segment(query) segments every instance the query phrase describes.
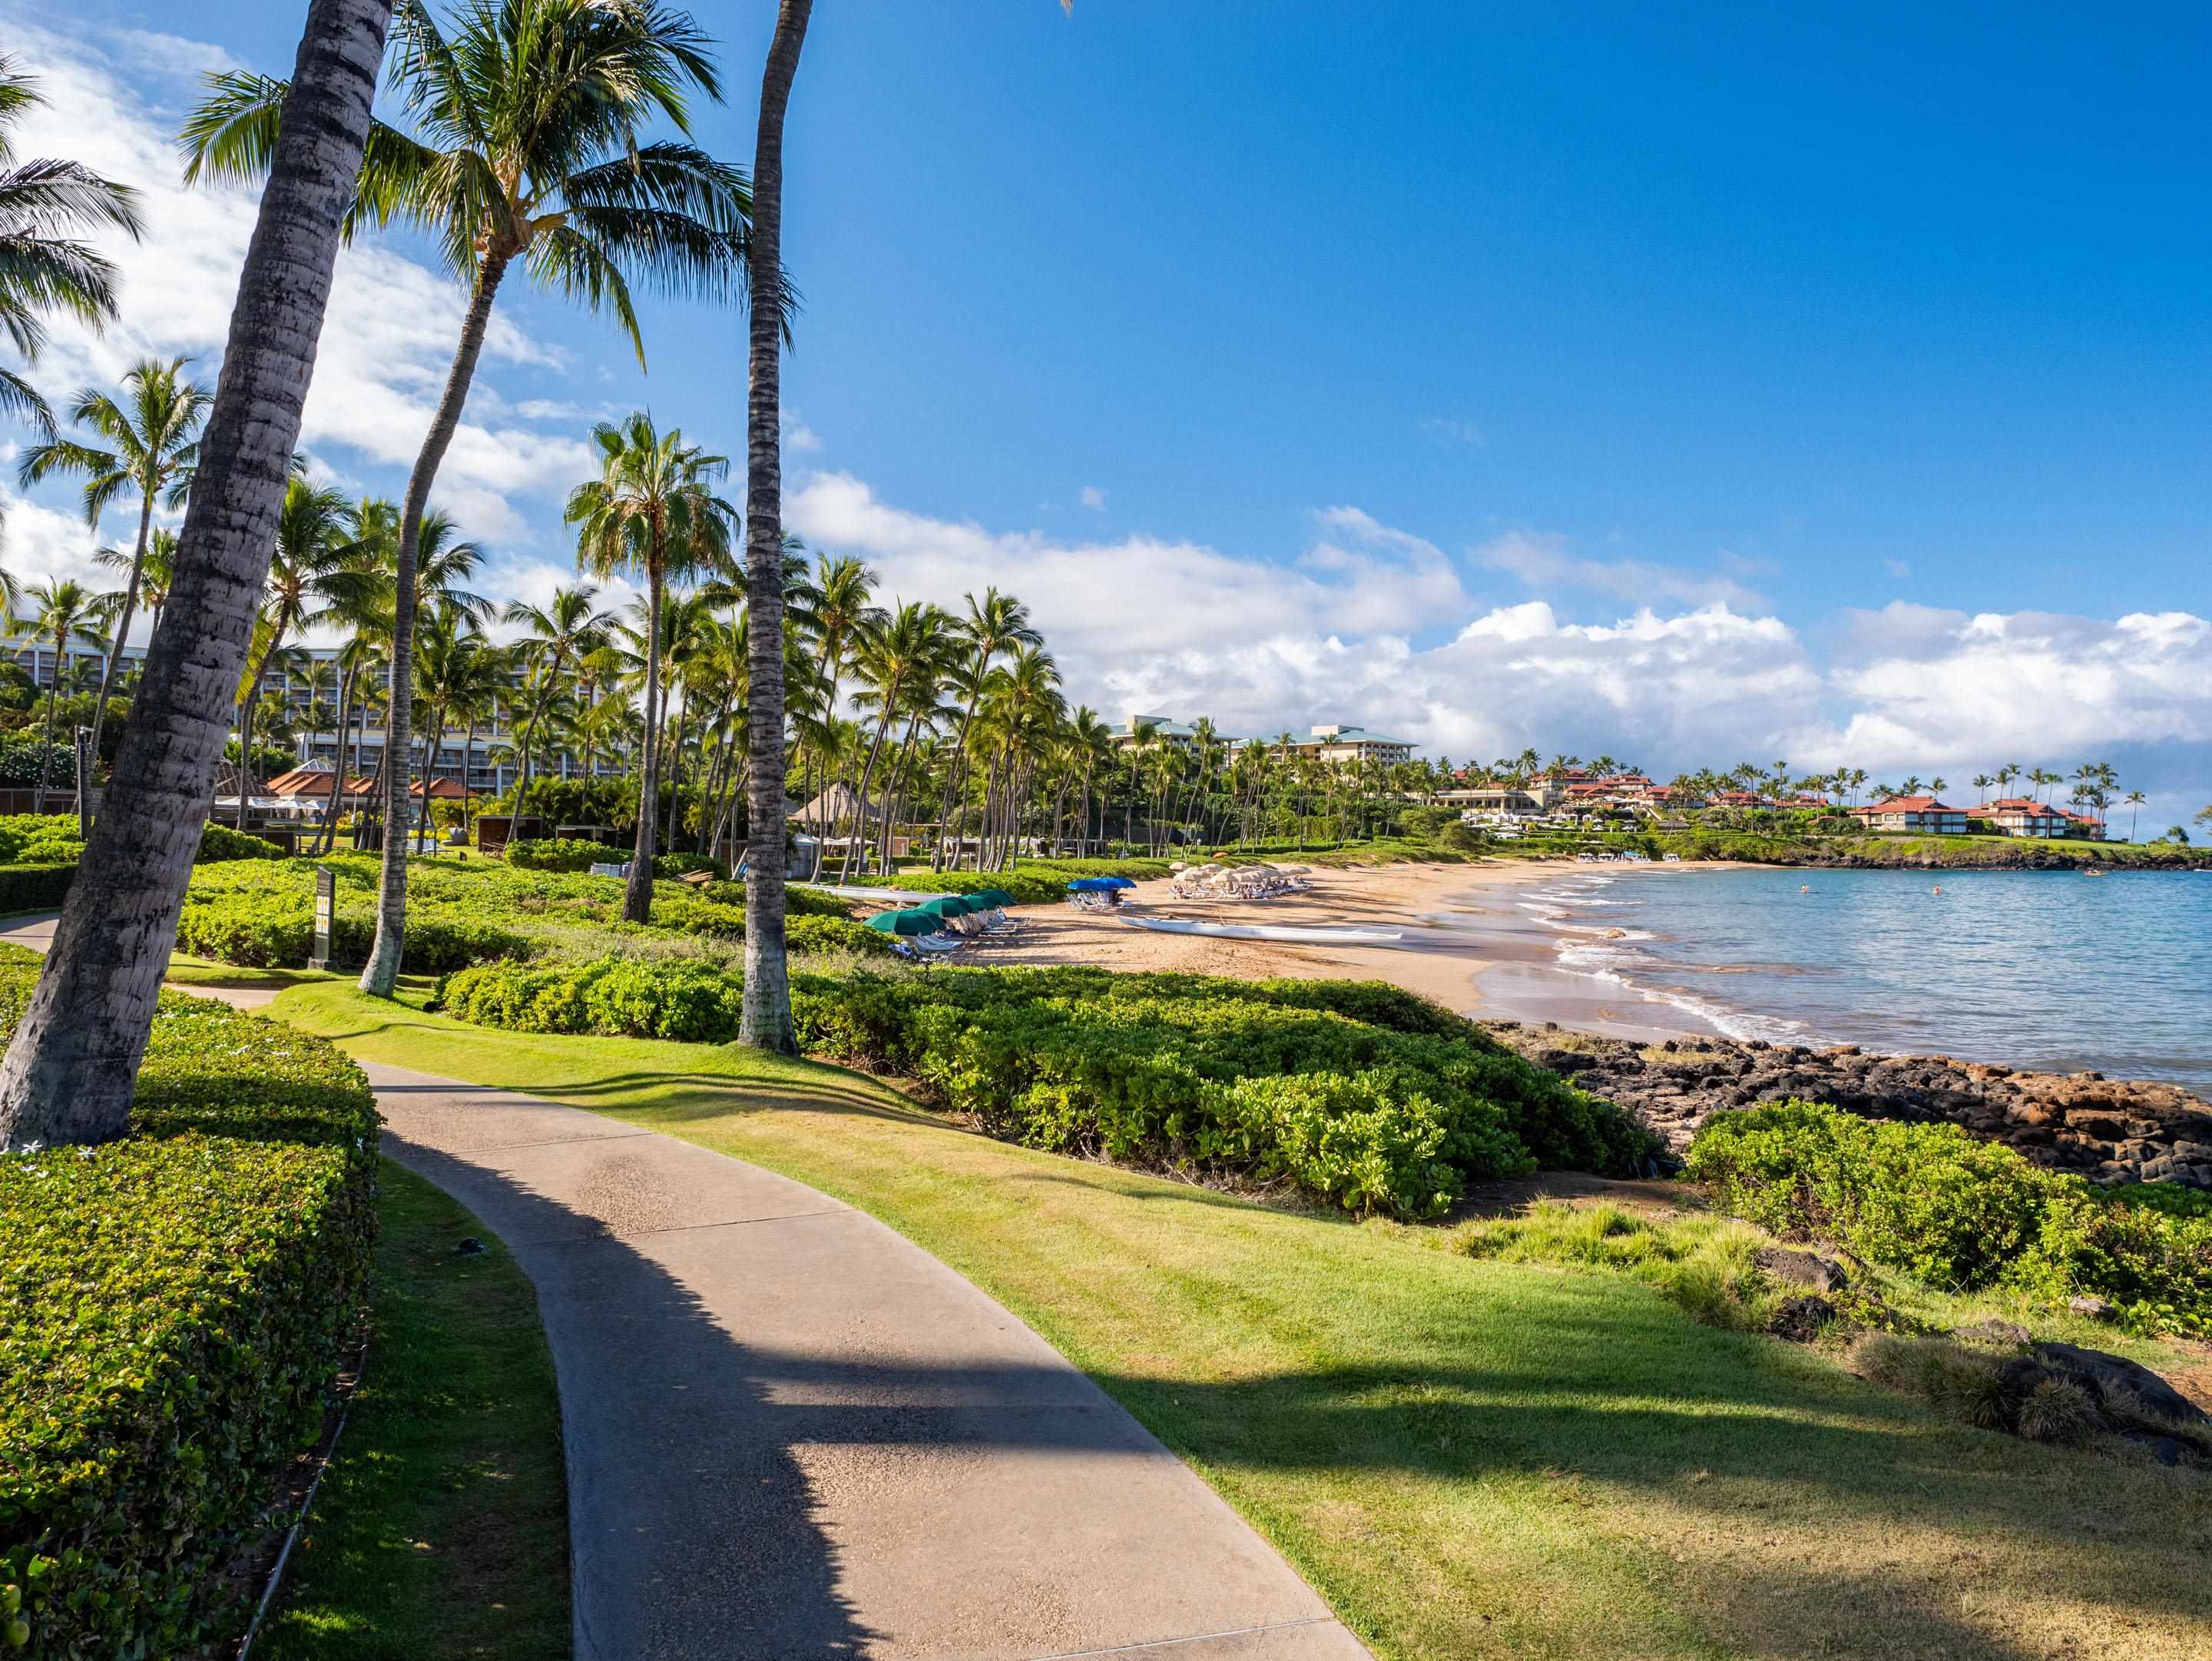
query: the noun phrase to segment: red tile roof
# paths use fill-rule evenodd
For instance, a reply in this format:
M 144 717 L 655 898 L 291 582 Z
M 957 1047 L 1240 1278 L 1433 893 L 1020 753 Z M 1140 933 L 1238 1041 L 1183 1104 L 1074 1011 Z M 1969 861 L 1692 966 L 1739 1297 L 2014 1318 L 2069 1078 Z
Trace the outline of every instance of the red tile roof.
M 1931 796 L 1917 795 L 1894 798 L 1852 811 L 1864 814 L 1889 813 L 1926 813 L 1963 814 L 1966 810 L 1949 806 Z

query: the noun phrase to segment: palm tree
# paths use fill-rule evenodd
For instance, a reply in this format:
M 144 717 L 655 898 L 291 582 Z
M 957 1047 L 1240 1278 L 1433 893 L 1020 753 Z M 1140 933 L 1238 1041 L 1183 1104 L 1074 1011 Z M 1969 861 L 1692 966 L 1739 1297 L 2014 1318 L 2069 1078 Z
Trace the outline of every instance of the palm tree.
M 139 573 L 139 596 L 148 607 L 149 632 L 158 630 L 173 575 L 178 538 L 174 531 L 153 529 L 142 557 L 113 546 L 97 550 L 93 559 L 103 568 L 126 573 L 136 564 Z
M 333 488 L 312 486 L 295 474 L 289 482 L 279 517 L 276 548 L 264 584 L 264 618 L 266 636 L 250 661 L 240 694 L 235 723 L 240 733 L 238 829 L 245 829 L 253 776 L 249 720 L 270 666 L 284 648 L 293 625 L 320 623 L 326 587 L 334 577 L 341 582 L 356 573 L 345 535 L 351 508 L 343 493 Z
M 2139 789 L 2130 792 L 2123 800 L 2132 809 L 2131 815 L 2130 841 L 2135 841 L 2139 820 L 2140 808 L 2147 800 L 2145 794 Z
M 1042 645 L 1042 636 L 1032 624 L 1027 606 L 992 586 L 979 601 L 972 592 L 964 596 L 969 614 L 960 625 L 969 648 L 962 684 L 966 700 L 955 743 L 948 796 L 953 806 L 954 821 L 951 827 L 954 869 L 958 867 L 964 828 L 967 777 L 969 765 L 969 742 L 975 711 L 993 663 L 1000 656 L 1022 648 Z
M 827 683 L 827 715 L 834 721 L 841 694 L 841 684 L 847 660 L 861 630 L 881 623 L 883 611 L 871 603 L 877 575 L 860 560 L 848 557 L 833 559 L 823 556 L 813 586 L 812 611 L 815 635 L 819 648 L 820 672 Z
M 901 604 L 880 623 L 871 625 L 857 642 L 854 665 L 864 688 L 853 699 L 857 709 L 876 710 L 878 717 L 860 776 L 842 867 L 842 880 L 850 881 L 868 820 L 868 793 L 889 728 L 915 703 L 920 686 L 934 687 L 950 665 L 955 638 L 953 619 L 933 605 Z M 777 764 L 781 765 L 781 746 L 778 745 Z
M 475 732 L 492 699 L 506 684 L 507 654 L 487 645 L 471 611 L 447 602 L 426 606 L 417 642 L 415 683 L 424 713 L 425 756 L 423 772 L 424 801 L 416 828 L 417 849 L 426 846 L 431 832 L 437 757 L 452 717 L 459 714 L 469 726 L 461 763 L 465 811 L 469 794 L 468 772 Z
M 795 1050 L 785 949 L 786 729 L 784 678 L 780 358 L 785 339 L 777 307 L 787 294 L 781 252 L 783 131 L 786 113 L 810 16 L 812 0 L 780 0 L 775 29 L 764 68 L 756 137 L 750 247 L 747 452 L 746 566 L 750 620 L 748 681 L 748 830 L 745 955 L 739 1042 L 782 1054 Z
M 458 429 L 501 284 L 514 267 L 617 321 L 643 364 L 643 343 L 630 292 L 636 277 L 678 295 L 731 297 L 746 259 L 750 198 L 742 171 L 716 161 L 688 140 L 691 92 L 719 102 L 720 90 L 704 35 L 690 15 L 662 5 L 586 0 L 479 0 L 461 12 L 448 36 L 422 0 L 398 0 L 390 92 L 415 123 L 415 134 L 379 122 L 372 136 L 347 226 L 408 222 L 440 244 L 451 272 L 469 283 L 470 301 L 442 397 L 410 475 L 401 514 L 386 751 L 392 757 L 408 751 L 416 560 L 422 518 L 437 472 Z M 285 83 L 243 70 L 210 76 L 213 93 L 186 123 L 187 179 L 258 177 L 277 141 Z M 376 945 L 362 979 L 363 989 L 387 997 L 397 975 L 407 884 L 404 846 L 395 837 L 386 842 Z M 401 769 L 387 769 L 386 794 L 392 824 L 407 798 Z M 686 137 L 641 143 L 639 129 L 659 115 Z M 779 282 L 770 295 L 769 323 L 781 325 L 789 302 Z
M 54 654 L 53 672 L 47 686 L 40 769 L 34 796 L 33 813 L 44 814 L 51 766 L 55 703 L 65 674 L 64 664 L 70 645 L 102 648 L 106 642 L 90 624 L 99 608 L 100 597 L 74 581 L 51 579 L 31 587 L 26 593 L 32 615 L 18 625 L 21 631 L 51 645 Z
M 599 588 L 585 583 L 574 588 L 556 587 L 550 605 L 541 608 L 520 600 L 509 603 L 502 615 L 503 622 L 525 630 L 516 654 L 532 673 L 531 709 L 519 735 L 520 775 L 514 800 L 517 814 L 524 812 L 536 739 L 551 702 L 561 688 L 562 678 L 574 664 L 605 643 L 613 615 L 594 608 Z
M 198 453 L 197 437 L 212 393 L 181 374 L 188 359 L 142 359 L 124 375 L 121 399 L 93 387 L 82 390 L 68 414 L 70 422 L 91 428 L 111 448 L 57 437 L 27 451 L 19 474 L 26 486 L 58 474 L 83 474 L 83 504 L 87 524 L 96 531 L 103 508 L 127 490 L 138 496 L 139 517 L 136 546 L 105 666 L 93 721 L 93 747 L 97 754 L 108 687 L 112 683 L 138 600 L 156 497 L 174 508 L 187 494 Z
M 202 441 L 199 468 L 182 532 L 167 627 L 152 642 L 134 712 L 38 986 L 0 1068 L 0 1149 L 31 1141 L 92 1142 L 122 1135 L 165 964 L 203 828 L 209 782 L 224 745 L 230 703 L 250 635 L 334 270 L 342 218 L 357 177 L 392 0 L 312 0 L 298 56 L 289 131 L 275 144 L 241 275 L 223 370 Z
M 23 72 L 14 55 L 0 52 L 0 325 L 27 365 L 35 364 L 46 342 L 46 315 L 59 311 L 97 329 L 117 316 L 116 268 L 79 235 L 102 228 L 120 228 L 136 240 L 143 232 L 137 193 L 76 163 L 45 158 L 18 162 L 7 129 L 30 110 L 46 102 L 34 78 Z M 27 380 L 0 367 L 0 415 L 24 421 L 52 439 L 57 429 L 52 412 Z
M 639 824 L 623 909 L 626 920 L 642 923 L 649 919 L 658 819 L 659 691 L 663 660 L 661 618 L 667 581 L 725 568 L 729 559 L 729 526 L 736 511 L 708 488 L 727 472 L 727 459 L 685 444 L 680 429 L 660 434 L 648 415 L 639 411 L 619 425 L 602 422 L 592 431 L 604 468 L 601 478 L 576 487 L 568 501 L 566 520 L 578 526 L 578 568 L 605 578 L 620 573 L 642 575 L 647 590 L 643 722 L 647 739 L 642 757 Z

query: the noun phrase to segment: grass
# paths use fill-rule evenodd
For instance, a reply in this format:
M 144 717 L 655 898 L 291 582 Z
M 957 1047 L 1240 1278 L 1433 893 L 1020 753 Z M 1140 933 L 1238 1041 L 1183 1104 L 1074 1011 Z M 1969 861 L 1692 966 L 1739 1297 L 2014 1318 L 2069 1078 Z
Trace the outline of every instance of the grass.
M 553 1661 L 570 1655 L 565 1479 L 554 1376 L 530 1284 L 494 1236 L 441 1191 L 388 1160 L 383 1163 L 377 1299 L 363 1382 L 255 1655 L 270 1661 L 459 1660 L 460 1657 Z M 487 1245 L 483 1255 L 456 1256 L 456 1243 L 473 1235 Z
M 2027 1444 L 1948 1422 L 1915 1400 L 1869 1385 L 1820 1354 L 1696 1323 L 1629 1276 L 1437 1250 L 1441 1232 L 1351 1224 L 995 1143 L 914 1111 L 871 1081 L 833 1068 L 700 1045 L 501 1034 L 317 985 L 286 992 L 271 1009 L 364 1056 L 579 1104 L 761 1164 L 868 1209 L 996 1296 L 1103 1384 L 1278 1545 L 1386 1661 L 1497 1655 L 1609 1658 L 1947 1656 L 1985 1661 L 2090 1654 L 2138 1661 L 2202 1652 L 2212 1606 L 2202 1575 L 2212 1537 L 2212 1491 L 2197 1475 Z

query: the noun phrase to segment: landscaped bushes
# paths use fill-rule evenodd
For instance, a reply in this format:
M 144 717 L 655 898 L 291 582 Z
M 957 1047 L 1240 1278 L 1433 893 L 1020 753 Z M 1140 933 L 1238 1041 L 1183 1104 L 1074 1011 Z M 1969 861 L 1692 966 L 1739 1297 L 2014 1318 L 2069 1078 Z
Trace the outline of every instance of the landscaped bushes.
M 805 1047 L 917 1079 L 937 1101 L 974 1115 L 993 1133 L 1039 1147 L 1268 1182 L 1281 1179 L 1356 1211 L 1427 1217 L 1447 1208 L 1468 1181 L 1521 1173 L 1539 1165 L 1612 1171 L 1632 1170 L 1650 1141 L 1626 1116 L 1523 1062 L 1455 1019 L 1389 988 L 1307 983 L 1261 984 L 1186 976 L 1112 975 L 1093 970 L 945 970 L 921 978 L 794 977 L 794 1017 Z M 1334 1001 L 1382 1018 L 1365 1020 L 1322 1007 Z
M 432 1006 L 462 1019 L 519 1031 L 643 1037 L 710 1043 L 728 1042 L 738 1034 L 742 983 L 737 976 L 696 961 L 605 957 L 590 962 L 538 966 L 501 963 L 482 964 L 447 976 Z
M 312 952 L 313 923 L 311 896 L 262 891 L 230 894 L 203 900 L 190 896 L 179 916 L 176 947 L 185 953 L 251 967 L 302 967 Z M 402 969 L 408 973 L 438 974 L 485 959 L 527 956 L 532 946 L 529 939 L 482 916 L 455 909 L 410 904 L 404 929 Z M 374 914 L 340 910 L 334 919 L 333 947 L 340 961 L 362 962 L 374 946 Z
M 59 910 L 77 871 L 74 859 L 65 862 L 0 865 L 0 914 Z
M 36 1658 L 179 1655 L 237 1637 L 245 1613 L 216 1572 L 263 1528 L 277 1472 L 315 1434 L 327 1389 L 362 1307 L 374 1239 L 377 1122 L 366 1080 L 328 1043 L 208 1001 L 164 993 L 138 1083 L 130 1138 L 102 1147 L 0 1156 L 0 1585 L 18 1589 L 23 1628 L 3 1652 Z M 0 964 L 0 1029 L 11 1031 L 36 978 L 36 960 L 11 952 Z
M 1688 1151 L 1689 1174 L 1711 1186 L 1719 1205 L 1779 1233 L 1829 1237 L 1864 1259 L 1901 1269 L 1936 1287 L 1964 1291 L 2004 1284 L 2050 1300 L 2085 1293 L 2113 1301 L 2131 1324 L 2144 1329 L 2212 1333 L 2212 1217 L 2115 1199 L 2075 1176 L 2039 1167 L 2002 1145 L 1975 1140 L 1954 1126 L 1871 1121 L 1832 1108 L 1795 1102 L 1712 1116 Z
M 517 869 L 586 873 L 593 864 L 620 864 L 629 862 L 634 850 L 590 841 L 541 839 L 511 842 L 505 847 L 503 856 L 508 865 Z
M 194 863 L 202 865 L 243 860 L 280 860 L 289 857 L 281 848 L 258 836 L 240 832 L 230 827 L 211 822 L 205 826 Z

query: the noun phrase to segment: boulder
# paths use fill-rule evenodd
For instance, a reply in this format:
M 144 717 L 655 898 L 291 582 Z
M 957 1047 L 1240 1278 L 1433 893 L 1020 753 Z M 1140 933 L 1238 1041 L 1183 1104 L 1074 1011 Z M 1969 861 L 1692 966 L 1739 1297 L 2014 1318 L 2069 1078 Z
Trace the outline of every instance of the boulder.
M 2112 1318 L 2117 1312 L 2113 1305 L 2103 1299 L 2093 1296 L 2077 1295 L 2069 1299 L 2068 1306 L 2072 1311 L 2092 1319 L 2105 1320 Z
M 1953 1336 L 1960 1342 L 1999 1348 L 2018 1348 L 2032 1342 L 2032 1335 L 2027 1329 L 2012 1322 L 1993 1317 L 1958 1329 Z
M 1770 1323 L 1769 1331 L 1774 1335 L 1792 1342 L 1813 1342 L 1823 1329 L 1837 1319 L 1837 1311 L 1829 1299 L 1814 1293 L 1785 1300 Z
M 2104 1406 L 2117 1397 L 2178 1426 L 2212 1427 L 2212 1417 L 2153 1371 L 2125 1357 L 2057 1342 L 2035 1343 L 2032 1353 L 2048 1370 L 2075 1379 Z
M 1763 1247 L 1753 1256 L 1756 1266 L 1784 1283 L 1809 1288 L 1816 1292 L 1838 1292 L 1849 1286 L 1849 1276 L 1841 1265 L 1818 1254 L 1778 1247 Z

